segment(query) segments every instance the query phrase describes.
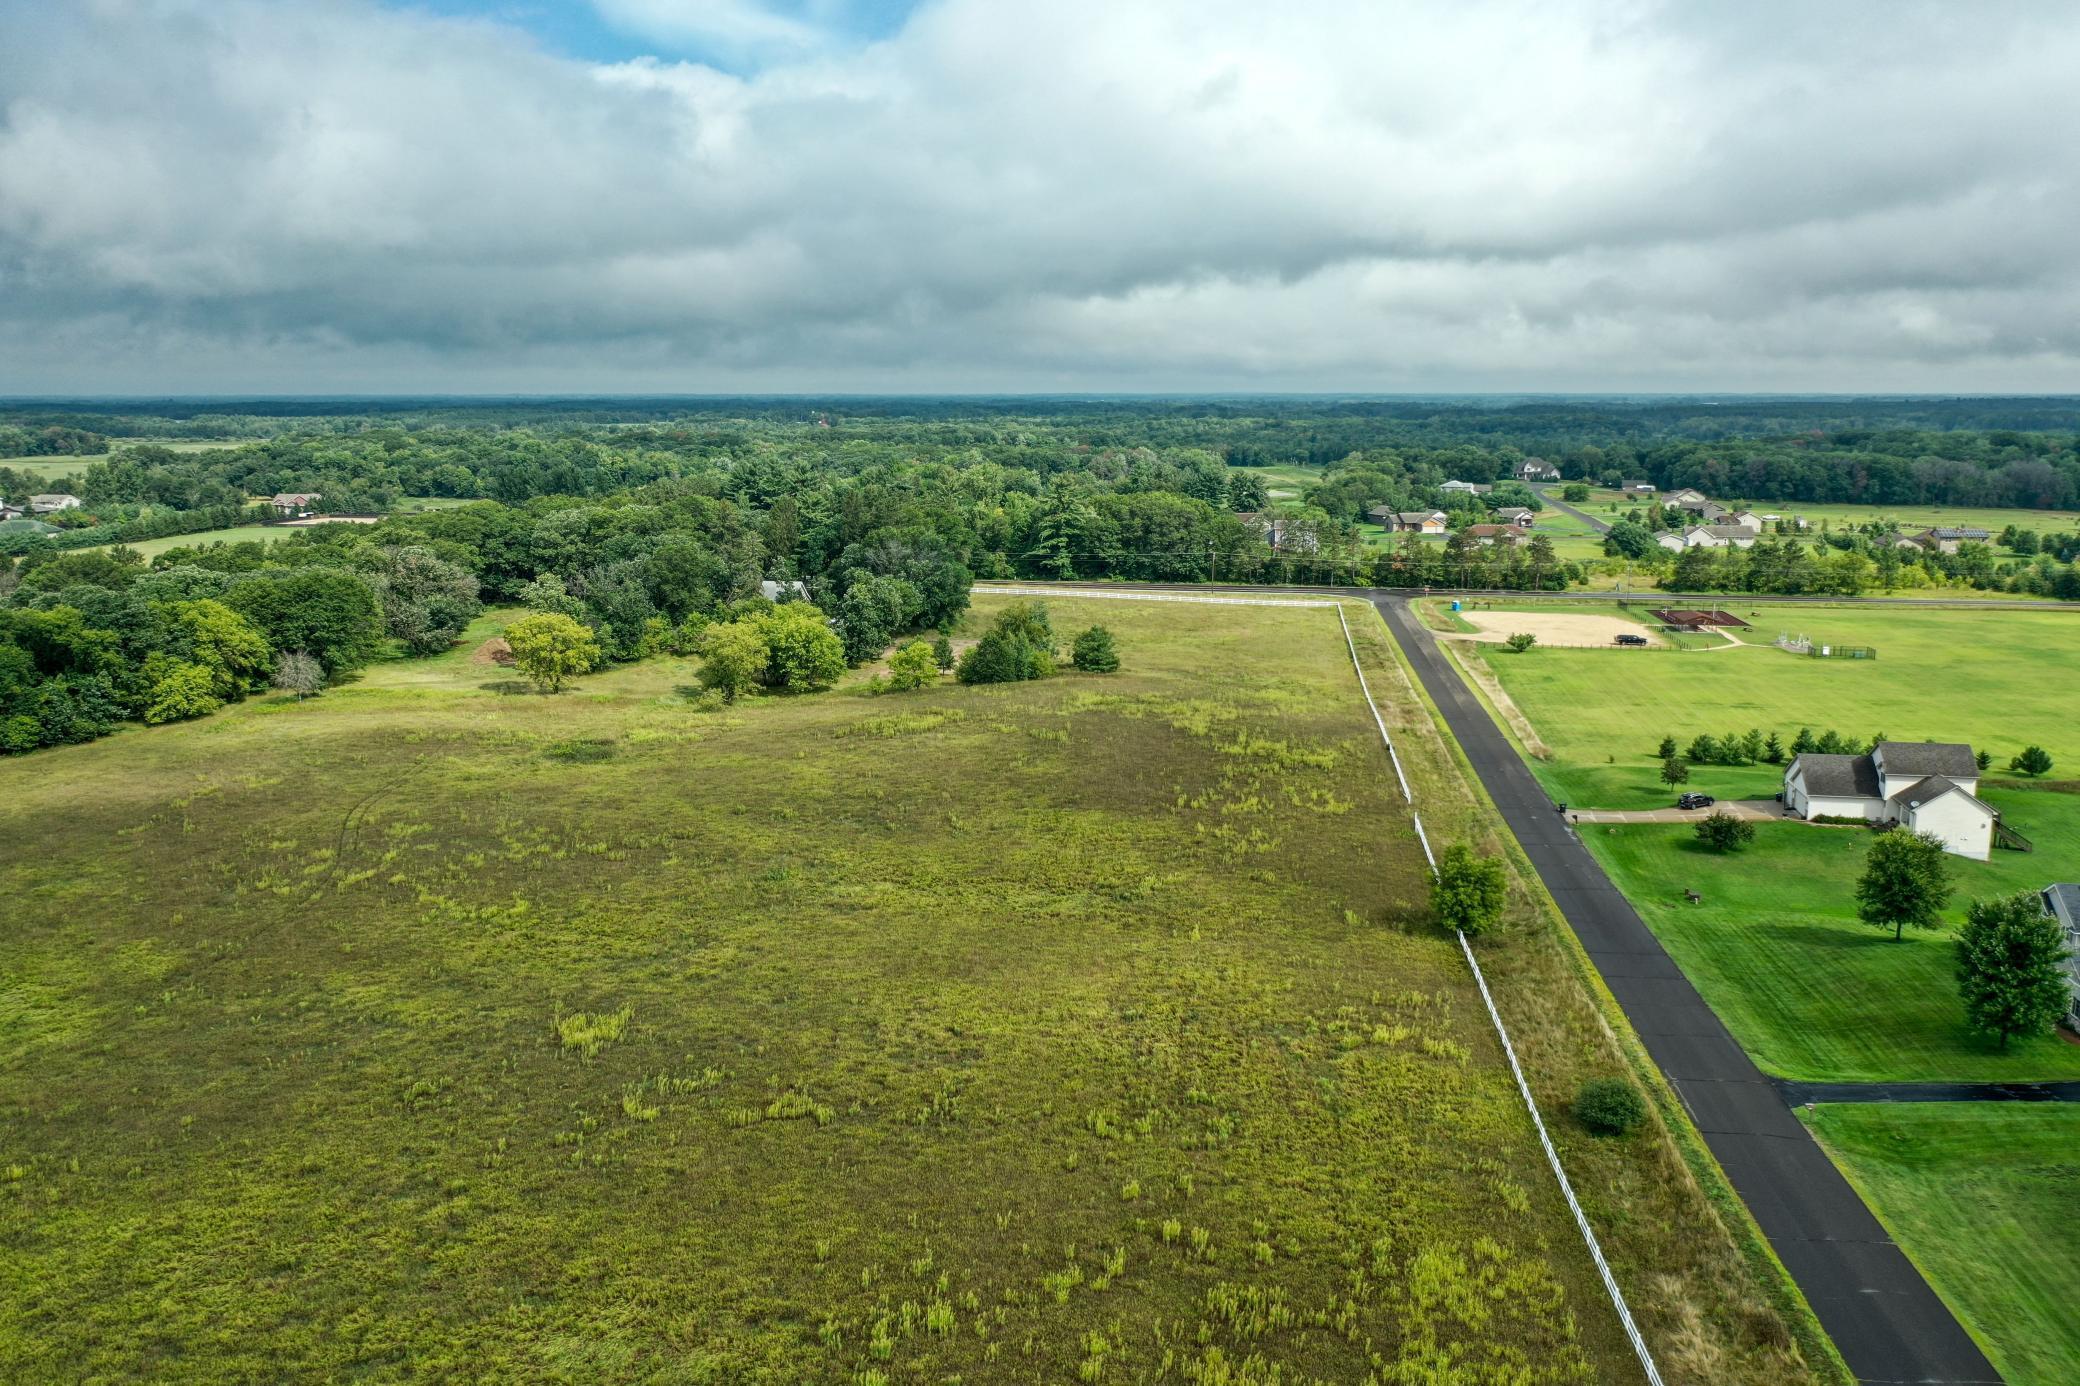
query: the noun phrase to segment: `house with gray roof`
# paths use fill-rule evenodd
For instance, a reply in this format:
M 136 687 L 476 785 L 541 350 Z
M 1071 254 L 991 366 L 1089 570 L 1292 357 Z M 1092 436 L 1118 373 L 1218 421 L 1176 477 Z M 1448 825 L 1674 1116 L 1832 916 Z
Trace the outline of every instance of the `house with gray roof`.
M 1963 743 L 1885 742 L 1863 755 L 1805 753 L 1795 758 L 1785 771 L 1783 799 L 1787 812 L 1802 819 L 1847 818 L 1893 824 L 1937 837 L 1949 852 L 1978 860 L 1989 858 L 1997 812 L 1975 796 L 1980 773 L 1972 747 Z
M 1529 528 L 1535 523 L 1536 515 L 1529 507 L 1506 506 L 1498 508 L 1493 512 L 1495 522 L 1516 526 L 1520 528 Z
M 2065 1020 L 2067 1027 L 2080 1032 L 2080 882 L 2048 885 L 2039 893 L 2045 912 L 2060 923 L 2064 931 L 2069 952 L 2066 964 L 2072 983 L 2072 992 Z
M 1521 462 L 1514 472 L 1516 479 L 1529 483 L 1536 482 L 1556 482 L 1562 479 L 1558 467 L 1540 457 L 1530 457 Z
M 1682 533 L 1682 548 L 1722 548 L 1731 547 L 1744 549 L 1754 546 L 1758 533 L 1738 524 L 1708 524 L 1691 527 Z

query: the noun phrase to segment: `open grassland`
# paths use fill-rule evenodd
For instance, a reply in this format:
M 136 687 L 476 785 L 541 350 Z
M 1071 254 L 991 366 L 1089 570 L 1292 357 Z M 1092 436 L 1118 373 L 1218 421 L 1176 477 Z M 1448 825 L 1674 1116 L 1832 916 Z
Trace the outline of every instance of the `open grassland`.
M 128 542 L 124 546 L 149 558 L 173 548 L 201 546 L 218 542 L 233 543 L 257 540 L 279 540 L 297 532 L 294 528 L 253 524 Z
M 2080 1244 L 2071 1233 L 2080 1223 L 2080 1108 L 2069 1105 L 1914 1104 L 1821 1106 L 1808 1117 L 1831 1154 L 2013 1386 L 2065 1386 L 2080 1376 Z
M 2009 524 L 2047 534 L 2072 531 L 2080 522 L 2080 515 L 2069 511 L 1927 506 L 1878 506 L 1845 504 L 1785 502 L 1755 505 L 1758 511 L 1803 516 L 1816 528 L 1824 521 L 1834 529 L 1886 521 L 1908 531 L 1939 526 L 1983 528 L 1996 537 Z
M 1853 892 L 1872 834 L 1864 829 L 1763 822 L 1751 847 L 1721 856 L 1702 849 L 1688 824 L 1582 825 L 1582 835 L 1621 889 L 1761 1067 L 1782 1076 L 1810 1080 L 2007 1080 L 2080 1078 L 2080 1046 L 2052 1037 L 2014 1041 L 2007 1049 L 1967 1031 L 1954 980 L 1955 932 L 1967 901 L 2072 878 L 2080 864 L 2080 796 L 2056 791 L 1993 791 L 1984 796 L 2037 845 L 2034 854 L 1996 851 L 1988 863 L 1949 857 L 1955 892 L 1948 927 L 1899 939 L 1857 919 Z M 1704 902 L 1687 904 L 1684 890 L 1697 889 Z
M 1657 742 L 1667 733 L 1684 746 L 1697 734 L 1776 729 L 1787 744 L 1801 725 L 1853 735 L 1969 742 L 1995 754 L 1995 773 L 2027 743 L 2042 744 L 2062 768 L 2080 768 L 2080 719 L 2073 715 L 2075 689 L 2080 687 L 2080 612 L 1742 604 L 1736 597 L 1724 607 L 1754 625 L 1733 633 L 1753 646 L 1689 651 L 1535 649 L 1524 655 L 1492 654 L 1486 662 L 1554 755 L 1532 766 L 1558 799 L 1587 807 L 1636 808 L 1665 805 L 1672 794 L 1658 779 Z M 1699 766 L 1686 786 L 1722 797 L 1770 797 L 1781 787 L 1780 766 Z M 1815 659 L 1787 654 L 1766 643 L 1782 632 L 1808 635 L 1818 642 L 1876 647 L 1877 660 Z M 1635 614 L 1661 602 L 1645 597 Z
M 1320 482 L 1325 473 L 1305 466 L 1289 465 L 1236 468 L 1232 470 L 1248 473 L 1261 479 L 1271 500 L 1281 502 L 1300 500 L 1307 489 Z
M 59 457 L 37 456 L 16 458 L 0 458 L 0 467 L 28 474 L 40 483 L 47 484 L 61 478 L 81 477 L 93 466 L 105 460 L 103 456 L 83 457 Z
M 1062 602 L 1060 627 L 1102 620 L 1118 632 L 1128 671 L 1010 687 L 709 703 L 677 660 L 623 668 L 554 698 L 520 693 L 468 644 L 441 660 L 386 666 L 306 704 L 280 699 L 0 765 L 0 913 L 0 1377 L 946 1382 L 1627 1381 L 1637 1373 L 1539 1153 L 1457 948 L 1423 924 L 1420 856 L 1329 611 Z M 1559 1132 L 1663 1357 L 1696 1381 L 1802 1380 L 1787 1323 L 1663 1138 L 1599 1142 Z M 1516 1008 L 1536 1080 L 1556 1103 L 1611 1043 L 1583 992 L 1557 989 L 1534 947 L 1501 955 L 1504 1004 Z

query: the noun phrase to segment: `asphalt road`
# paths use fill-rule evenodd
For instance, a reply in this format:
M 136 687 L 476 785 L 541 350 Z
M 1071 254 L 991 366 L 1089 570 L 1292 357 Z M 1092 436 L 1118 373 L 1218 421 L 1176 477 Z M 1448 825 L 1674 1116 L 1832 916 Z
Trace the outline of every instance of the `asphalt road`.
M 1856 1376 L 1870 1383 L 1988 1383 L 2002 1380 L 1956 1320 L 1684 975 L 1570 828 L 1498 727 L 1444 659 L 1403 598 L 1369 593 L 1523 848 L 1654 1059 L 1676 1091 L 1719 1162 Z
M 1552 492 L 1556 487 L 1548 484 L 1544 486 L 1533 488 L 1544 502 L 1558 510 L 1587 524 L 1598 534 L 1608 533 L 1610 524 L 1571 504 L 1558 499 Z
M 1995 1101 L 2040 1102 L 2080 1102 L 2080 1081 L 2025 1083 L 1919 1082 L 1802 1082 L 1779 1079 L 1773 1081 L 1788 1104 L 1859 1102 L 1866 1103 Z

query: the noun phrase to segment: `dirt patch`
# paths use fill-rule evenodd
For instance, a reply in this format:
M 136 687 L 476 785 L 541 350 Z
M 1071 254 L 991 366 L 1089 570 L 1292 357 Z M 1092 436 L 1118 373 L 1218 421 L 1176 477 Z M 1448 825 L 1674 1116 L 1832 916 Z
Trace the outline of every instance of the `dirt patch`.
M 1625 618 L 1598 614 L 1481 611 L 1464 611 L 1459 614 L 1481 633 L 1459 638 L 1485 642 L 1502 642 L 1513 633 L 1529 633 L 1537 637 L 1538 644 L 1549 646 L 1615 648 L 1615 636 L 1622 635 L 1643 636 L 1649 644 L 1662 645 L 1668 643 L 1659 633 Z
M 511 667 L 515 661 L 507 639 L 496 636 L 486 640 L 467 657 L 472 664 L 487 666 Z

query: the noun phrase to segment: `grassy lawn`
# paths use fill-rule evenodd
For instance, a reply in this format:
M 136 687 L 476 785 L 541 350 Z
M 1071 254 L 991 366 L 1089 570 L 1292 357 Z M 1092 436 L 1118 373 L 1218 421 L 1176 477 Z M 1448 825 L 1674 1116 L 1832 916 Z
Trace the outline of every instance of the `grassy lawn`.
M 1966 741 L 1994 752 L 1996 768 L 2031 741 L 2044 746 L 2063 770 L 2080 768 L 2080 721 L 2072 717 L 2072 689 L 2080 685 L 2080 611 L 1984 611 L 1838 606 L 1744 606 L 1735 598 L 1726 608 L 1755 624 L 1741 638 L 1765 643 L 1781 632 L 1807 635 L 1819 642 L 1876 646 L 1876 661 L 1823 660 L 1794 656 L 1767 645 L 1680 653 L 1548 648 L 1487 661 L 1555 756 L 1533 767 L 1557 798 L 1587 807 L 1660 807 L 1671 795 L 1658 780 L 1657 742 L 1665 732 L 1684 744 L 1699 733 L 1776 729 L 1787 744 L 1801 725 L 1862 736 Z M 1695 766 L 1688 787 L 1724 797 L 1769 797 L 1782 785 L 1779 768 Z
M 1954 979 L 1953 930 L 1909 934 L 1900 942 L 1856 918 L 1853 891 L 1872 834 L 1860 829 L 1769 822 L 1746 850 L 1721 856 L 1699 849 L 1690 826 L 1677 824 L 1583 825 L 1583 839 L 1760 1066 L 1780 1076 L 1810 1080 L 1982 1080 L 2080 1078 L 2080 1046 L 2054 1038 L 2014 1042 L 2007 1052 L 1965 1030 Z M 1961 923 L 1966 901 L 2071 878 L 2080 862 L 2080 796 L 2042 791 L 1989 791 L 1986 797 L 2037 844 L 2035 853 L 1996 852 L 1986 864 L 1952 857 L 1953 926 Z M 1703 904 L 1686 904 L 1684 889 L 1699 890 Z
M 1785 502 L 1754 505 L 1757 510 L 1788 515 L 1802 515 L 1816 527 L 1823 521 L 1836 528 L 1889 520 L 1905 530 L 1943 526 L 1984 528 L 1996 535 L 2009 524 L 2046 534 L 2072 530 L 2080 521 L 2080 513 L 2041 510 L 1957 507 L 1889 506 Z
M 1233 469 L 1259 477 L 1264 483 L 1268 497 L 1274 502 L 1299 501 L 1306 489 L 1320 482 L 1325 473 L 1313 468 L 1298 466 L 1268 466 Z
M 842 1381 L 1431 1380 L 1445 1359 L 1468 1379 L 1566 1383 L 1635 1380 L 1635 1369 L 1533 1136 L 1461 957 L 1425 924 L 1419 851 L 1328 611 L 1058 601 L 1059 627 L 1102 621 L 1118 632 L 1126 672 L 998 688 L 709 702 L 676 659 L 613 670 L 556 697 L 505 693 L 511 675 L 473 654 L 498 615 L 442 659 L 380 666 L 310 702 L 257 698 L 214 717 L 0 763 L 0 901 L 0 1246 L 0 1377 Z M 1658 1345 L 1695 1380 L 1798 1380 L 1785 1335 L 1672 1155 L 1652 1140 L 1600 1141 L 1558 1131 Z M 1604 1061 L 1585 992 L 1500 971 L 1503 1004 L 1556 1018 L 1526 1049 L 1548 1101 Z M 1424 718 L 1374 667 L 1394 726 Z
M 2071 1234 L 2080 1220 L 2080 1108 L 2069 1105 L 1914 1104 L 1821 1106 L 1807 1118 L 1833 1157 L 2013 1386 L 2062 1386 L 2080 1377 L 2080 1246 Z

